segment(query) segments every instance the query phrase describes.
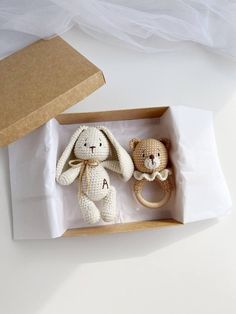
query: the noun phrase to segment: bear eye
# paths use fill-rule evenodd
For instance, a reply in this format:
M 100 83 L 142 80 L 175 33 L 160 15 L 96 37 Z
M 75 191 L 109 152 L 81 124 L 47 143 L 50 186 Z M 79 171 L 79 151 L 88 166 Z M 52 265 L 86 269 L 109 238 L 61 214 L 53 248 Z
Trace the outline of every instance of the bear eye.
M 160 153 L 158 153 L 158 156 L 160 156 Z
M 84 143 L 85 148 L 87 145 L 87 143 Z
M 99 145 L 101 148 L 102 144 L 102 143 L 100 143 Z
M 143 152 L 142 157 L 145 157 L 145 154 Z

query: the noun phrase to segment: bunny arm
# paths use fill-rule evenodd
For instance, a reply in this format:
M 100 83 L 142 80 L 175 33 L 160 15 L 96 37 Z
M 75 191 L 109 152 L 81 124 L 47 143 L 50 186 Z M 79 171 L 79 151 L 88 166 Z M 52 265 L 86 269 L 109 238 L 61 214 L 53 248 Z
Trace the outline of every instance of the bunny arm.
M 110 170 L 116 173 L 121 174 L 121 170 L 120 166 L 119 161 L 115 160 L 106 160 L 102 162 L 101 165 L 105 168 Z
M 73 167 L 69 169 L 64 172 L 57 178 L 57 182 L 62 185 L 69 185 L 75 181 L 75 180 L 78 176 L 80 172 L 81 168 L 80 164 L 79 166 L 75 167 Z

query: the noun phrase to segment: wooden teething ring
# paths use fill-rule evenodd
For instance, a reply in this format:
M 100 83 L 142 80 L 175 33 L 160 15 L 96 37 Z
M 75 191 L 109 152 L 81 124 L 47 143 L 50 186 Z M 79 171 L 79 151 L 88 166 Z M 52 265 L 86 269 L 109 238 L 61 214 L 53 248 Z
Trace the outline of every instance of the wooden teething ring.
M 171 184 L 168 178 L 166 181 L 161 181 L 157 179 L 155 180 L 160 186 L 164 194 L 163 198 L 159 201 L 155 202 L 151 202 L 144 199 L 142 195 L 142 191 L 144 186 L 148 181 L 144 179 L 139 181 L 137 180 L 136 179 L 134 186 L 134 190 L 137 200 L 144 206 L 150 208 L 158 208 L 162 207 L 169 201 L 171 194 Z

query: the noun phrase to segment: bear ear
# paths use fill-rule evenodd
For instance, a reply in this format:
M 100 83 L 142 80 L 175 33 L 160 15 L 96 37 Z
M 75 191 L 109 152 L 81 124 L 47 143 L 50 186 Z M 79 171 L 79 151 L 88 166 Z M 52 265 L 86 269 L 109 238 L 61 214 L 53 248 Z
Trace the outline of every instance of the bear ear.
M 141 140 L 136 138 L 134 138 L 129 141 L 129 146 L 131 150 L 134 150 L 136 146 Z
M 170 140 L 166 138 L 162 138 L 158 140 L 163 143 L 168 150 L 170 147 Z

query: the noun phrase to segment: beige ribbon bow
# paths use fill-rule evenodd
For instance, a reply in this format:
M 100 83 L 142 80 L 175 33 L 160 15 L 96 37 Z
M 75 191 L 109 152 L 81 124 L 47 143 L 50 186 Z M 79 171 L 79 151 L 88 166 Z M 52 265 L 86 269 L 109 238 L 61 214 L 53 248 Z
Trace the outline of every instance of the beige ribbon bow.
M 98 166 L 99 162 L 98 160 L 93 160 L 73 159 L 75 160 L 70 160 L 68 163 L 72 168 L 76 168 L 81 167 L 81 169 L 79 175 L 78 181 L 79 195 L 81 195 L 82 191 L 82 183 L 83 175 L 85 175 L 86 181 L 86 192 L 88 192 L 88 189 L 90 182 L 89 167 L 87 166 L 94 167 Z

